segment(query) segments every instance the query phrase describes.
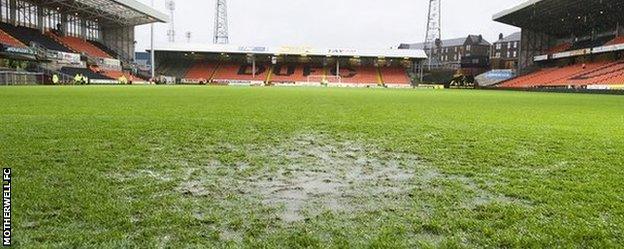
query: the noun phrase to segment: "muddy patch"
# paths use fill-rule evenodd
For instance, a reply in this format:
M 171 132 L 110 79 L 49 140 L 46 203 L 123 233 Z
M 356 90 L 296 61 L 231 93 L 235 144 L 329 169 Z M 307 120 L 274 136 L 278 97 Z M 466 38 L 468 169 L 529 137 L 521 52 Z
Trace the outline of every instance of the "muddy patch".
M 271 147 L 265 144 L 241 146 L 225 145 L 207 148 L 201 151 L 226 150 L 235 159 L 225 163 L 209 156 L 204 160 L 187 163 L 187 159 L 160 155 L 174 163 L 167 171 L 141 170 L 131 173 L 111 176 L 123 182 L 139 178 L 157 182 L 176 181 L 175 191 L 161 192 L 166 195 L 173 194 L 191 198 L 209 198 L 221 203 L 227 209 L 238 202 L 268 207 L 276 218 L 286 223 L 293 223 L 315 218 L 325 213 L 330 213 L 345 219 L 353 218 L 361 214 L 381 211 L 410 212 L 419 206 L 425 219 L 436 213 L 435 200 L 442 198 L 454 198 L 459 208 L 472 209 L 493 203 L 514 204 L 528 204 L 521 200 L 509 197 L 490 191 L 491 187 L 479 185 L 473 177 L 446 174 L 429 164 L 424 162 L 415 154 L 380 149 L 374 142 L 359 140 L 343 140 L 319 133 L 303 133 L 282 140 Z M 220 236 L 228 240 L 235 240 L 240 237 L 226 231 Z M 200 212 L 203 208 L 198 206 L 195 212 Z
M 416 172 L 420 167 L 420 160 L 414 155 L 394 153 L 382 153 L 375 147 L 361 142 L 347 141 L 338 141 L 324 135 L 314 134 L 301 134 L 273 148 L 262 151 L 266 157 L 276 159 L 279 169 L 274 173 L 265 175 L 256 179 L 250 179 L 250 186 L 258 190 L 264 204 L 282 206 L 282 212 L 278 215 L 280 219 L 286 222 L 294 222 L 306 219 L 327 211 L 338 213 L 347 213 L 386 204 L 383 199 L 399 199 L 410 191 L 409 182 L 416 176 Z M 366 199 L 371 200 L 378 199 L 378 203 L 367 202 Z
M 277 162 L 277 171 L 258 178 L 249 178 L 249 186 L 262 197 L 264 204 L 282 206 L 282 212 L 277 216 L 285 222 L 295 222 L 314 217 L 326 211 L 347 215 L 355 213 L 382 210 L 399 210 L 409 207 L 414 189 L 429 191 L 435 196 L 444 196 L 458 192 L 460 208 L 472 209 L 493 203 L 531 205 L 528 202 L 489 191 L 469 177 L 444 174 L 421 160 L 418 156 L 413 154 L 381 150 L 372 143 L 361 141 L 341 141 L 322 134 L 299 134 L 273 148 L 258 151 Z
M 209 193 L 206 189 L 201 181 L 188 181 L 181 183 L 179 187 L 178 185 L 177 191 L 181 192 L 183 195 L 196 196 L 196 197 L 207 196 L 209 195 Z

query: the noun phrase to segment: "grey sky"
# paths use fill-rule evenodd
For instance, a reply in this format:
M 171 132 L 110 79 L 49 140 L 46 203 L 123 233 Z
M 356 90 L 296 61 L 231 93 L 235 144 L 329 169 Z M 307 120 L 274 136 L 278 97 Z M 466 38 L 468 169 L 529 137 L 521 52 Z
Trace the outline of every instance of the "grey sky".
M 420 42 L 424 41 L 428 0 L 248 0 L 228 0 L 229 29 L 230 43 L 240 45 L 282 46 L 280 45 L 298 46 L 354 48 L 388 48 L 406 42 Z M 444 39 L 461 37 L 470 34 L 483 34 L 488 41 L 494 41 L 501 32 L 506 35 L 519 30 L 513 27 L 491 21 L 493 14 L 521 3 L 525 0 L 442 0 L 442 35 Z M 186 42 L 184 35 L 187 31 L 192 32 L 192 43 L 212 43 L 215 0 L 176 0 L 175 24 L 177 33 L 176 42 Z M 136 28 L 137 50 L 142 51 L 149 47 L 149 24 Z M 167 43 L 166 31 L 169 24 L 156 24 L 156 44 L 163 45 Z M 154 0 L 155 8 L 166 13 L 165 0 Z M 138 0 L 149 5 L 151 0 Z

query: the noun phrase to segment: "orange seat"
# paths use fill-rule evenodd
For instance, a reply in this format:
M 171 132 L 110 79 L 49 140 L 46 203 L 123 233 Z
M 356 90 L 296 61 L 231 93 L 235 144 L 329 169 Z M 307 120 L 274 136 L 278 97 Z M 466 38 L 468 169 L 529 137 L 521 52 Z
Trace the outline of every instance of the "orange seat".
M 308 82 L 308 76 L 310 75 L 322 75 L 324 70 L 323 70 L 322 66 L 316 67 L 309 65 L 304 65 L 291 64 L 289 65 L 274 65 L 271 76 L 271 82 Z M 308 71 L 309 75 L 306 76 L 306 71 Z M 318 78 L 314 80 L 319 80 Z M 308 70 L 305 69 L 308 68 Z
M 51 32 L 48 32 L 48 35 L 60 42 L 74 51 L 78 53 L 82 52 L 88 55 L 93 57 L 108 58 L 113 58 L 102 50 L 94 45 L 80 38 L 68 36 L 59 36 Z
M 217 70 L 213 78 L 214 81 L 262 81 L 266 80 L 267 73 L 268 69 L 268 65 L 264 65 L 260 64 L 256 65 L 256 73 L 254 77 L 251 65 L 241 64 L 227 63 L 221 65 Z
M 213 73 L 216 68 L 216 65 L 209 62 L 198 62 L 194 64 L 193 64 L 187 72 L 184 79 L 191 80 L 203 81 L 205 82 L 209 81 Z
M 111 79 L 116 80 L 120 79 L 124 75 L 126 79 L 130 81 L 131 80 L 135 78 L 131 74 L 120 71 L 98 71 L 100 72 L 95 72 L 107 77 Z
M 624 43 L 624 36 L 621 36 L 617 37 L 610 41 L 605 44 L 604 46 L 615 45 Z
M 123 72 L 119 71 L 102 71 L 101 73 L 106 76 L 113 79 L 118 79 L 125 75 Z
M 583 64 L 576 64 L 558 68 L 548 68 L 526 75 L 518 77 L 502 83 L 501 87 L 521 88 L 534 87 L 554 87 L 577 86 L 597 85 L 620 84 L 624 81 L 624 61 L 618 61 L 614 62 L 596 62 L 586 63 L 583 68 Z
M 341 83 L 362 84 L 378 84 L 379 80 L 377 68 L 373 66 L 345 66 L 340 68 Z M 333 67 L 328 70 L 328 76 L 335 76 L 339 74 L 336 71 L 338 69 Z
M 405 69 L 401 67 L 381 67 L 381 71 L 384 83 L 387 84 L 411 84 L 411 81 Z
M 573 44 L 571 43 L 564 43 L 557 45 L 547 50 L 547 53 L 550 54 L 554 54 L 567 51 L 568 50 L 571 48 L 572 48 Z
M 0 30 L 0 43 L 15 47 L 21 48 L 25 48 L 26 46 L 21 42 L 4 31 Z

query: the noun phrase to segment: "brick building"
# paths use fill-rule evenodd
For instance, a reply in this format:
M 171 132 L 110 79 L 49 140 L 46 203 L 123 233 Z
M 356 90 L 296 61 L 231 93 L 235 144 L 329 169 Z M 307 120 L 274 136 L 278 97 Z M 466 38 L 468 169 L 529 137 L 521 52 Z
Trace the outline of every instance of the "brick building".
M 453 69 L 457 69 L 461 67 L 462 58 L 467 57 L 490 57 L 491 44 L 480 35 L 469 35 L 469 36 L 462 38 L 443 40 L 440 43 L 434 50 L 433 55 L 430 55 L 431 51 L 425 51 L 429 57 L 433 57 L 433 61 L 440 67 Z M 424 43 L 417 43 L 415 44 L 401 44 L 398 49 L 424 49 Z
M 517 32 L 505 37 L 501 33 L 499 36 L 499 40 L 493 43 L 491 50 L 490 58 L 492 69 L 517 69 L 519 56 L 521 33 Z

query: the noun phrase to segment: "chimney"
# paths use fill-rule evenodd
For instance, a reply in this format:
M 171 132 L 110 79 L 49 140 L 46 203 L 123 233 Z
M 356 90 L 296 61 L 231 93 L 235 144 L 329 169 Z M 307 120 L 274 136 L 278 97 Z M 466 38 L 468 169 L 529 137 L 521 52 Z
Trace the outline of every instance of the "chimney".
M 504 38 L 504 37 L 503 33 L 500 33 L 499 36 L 499 40 L 503 40 Z

